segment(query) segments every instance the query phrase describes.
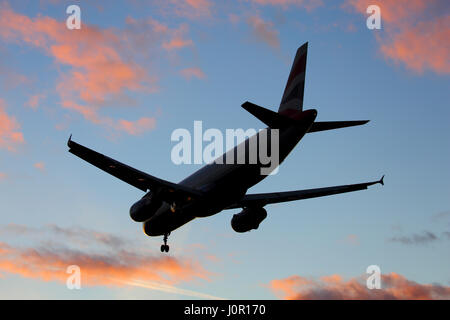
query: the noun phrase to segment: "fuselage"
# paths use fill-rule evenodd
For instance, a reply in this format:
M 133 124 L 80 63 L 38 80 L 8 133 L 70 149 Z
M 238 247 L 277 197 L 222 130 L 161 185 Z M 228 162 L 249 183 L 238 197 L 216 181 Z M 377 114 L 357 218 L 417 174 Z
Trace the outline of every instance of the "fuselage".
M 229 151 L 211 163 L 206 165 L 183 180 L 178 184 L 202 191 L 204 195 L 200 198 L 173 208 L 172 204 L 164 202 L 148 220 L 143 223 L 144 232 L 149 236 L 158 236 L 167 234 L 194 219 L 200 217 L 207 217 L 220 212 L 239 200 L 246 194 L 247 190 L 268 176 L 261 173 L 261 168 L 268 166 L 259 161 L 255 164 L 249 163 L 249 144 L 252 136 L 234 148 L 232 152 L 237 155 L 240 150 L 245 150 L 246 163 L 237 163 L 227 164 L 226 155 Z M 278 155 L 278 164 L 282 163 L 288 155 L 308 131 L 317 116 L 317 110 L 300 111 L 292 117 L 296 120 L 296 124 L 279 130 Z M 273 129 L 267 128 L 257 133 L 258 142 L 263 137 L 270 137 Z M 268 146 L 269 154 L 273 150 L 269 141 Z

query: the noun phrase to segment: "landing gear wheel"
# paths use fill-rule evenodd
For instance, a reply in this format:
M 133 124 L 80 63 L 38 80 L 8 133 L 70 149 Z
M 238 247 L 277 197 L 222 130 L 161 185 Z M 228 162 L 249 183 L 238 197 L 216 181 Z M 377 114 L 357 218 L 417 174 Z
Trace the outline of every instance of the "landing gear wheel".
M 163 238 L 164 243 L 165 244 L 161 245 L 161 252 L 169 252 L 169 246 L 167 244 L 168 237 L 170 233 L 166 233 L 165 235 L 164 233 L 164 240 Z

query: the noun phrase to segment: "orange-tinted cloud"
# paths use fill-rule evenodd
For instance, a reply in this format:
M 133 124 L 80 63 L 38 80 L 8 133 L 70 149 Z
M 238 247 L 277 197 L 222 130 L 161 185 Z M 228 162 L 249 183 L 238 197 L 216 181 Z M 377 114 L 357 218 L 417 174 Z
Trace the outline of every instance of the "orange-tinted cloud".
M 0 73 L 2 76 L 0 79 L 0 86 L 5 89 L 8 90 L 15 88 L 19 86 L 30 84 L 32 82 L 29 78 L 24 75 L 11 70 L 8 66 L 3 66 L 5 65 L 0 64 Z
M 187 80 L 191 80 L 194 76 L 195 77 L 199 79 L 204 79 L 206 76 L 204 72 L 199 68 L 195 67 L 191 68 L 187 68 L 180 71 L 181 75 L 187 79 Z
M 24 143 L 24 138 L 22 132 L 20 132 L 20 125 L 13 116 L 8 116 L 5 110 L 5 105 L 4 101 L 0 98 L 0 147 L 8 150 L 9 151 L 16 151 L 18 146 Z
M 381 275 L 381 289 L 368 289 L 365 281 L 363 277 L 355 278 L 346 281 L 339 275 L 334 275 L 322 277 L 318 280 L 311 279 L 299 276 L 294 276 L 284 279 L 271 281 L 269 287 L 274 293 L 284 299 L 291 300 L 335 300 L 339 299 L 351 300 L 360 299 L 364 300 L 381 299 L 450 299 L 450 287 L 436 284 L 420 284 L 410 280 L 399 274 L 394 273 Z
M 256 39 L 263 42 L 267 44 L 273 48 L 278 49 L 280 46 L 279 35 L 278 31 L 274 29 L 274 26 L 272 22 L 268 22 L 264 21 L 261 17 L 257 16 L 250 16 L 247 21 L 252 28 L 252 32 Z
M 133 91 L 137 91 L 150 93 L 156 91 L 156 76 L 149 74 L 145 64 L 149 59 L 141 52 L 147 52 L 150 45 L 170 50 L 174 50 L 193 45 L 193 41 L 185 37 L 189 27 L 183 25 L 176 29 L 171 29 L 155 20 L 143 21 L 138 21 L 128 18 L 125 30 L 109 29 L 104 29 L 84 24 L 81 30 L 68 30 L 65 26 L 65 22 L 44 16 L 39 16 L 32 18 L 15 12 L 4 3 L 0 11 L 0 38 L 7 41 L 27 44 L 40 49 L 53 58 L 56 63 L 70 68 L 61 78 L 57 86 L 57 91 L 61 98 L 62 107 L 82 114 L 84 118 L 94 123 L 125 132 L 130 132 L 129 127 L 124 127 L 123 122 L 128 120 L 116 120 L 103 115 L 101 110 L 108 106 L 128 105 L 132 102 L 126 93 Z M 28 103 L 32 107 L 38 104 L 38 99 L 34 97 Z M 143 128 L 150 129 L 154 126 L 144 125 L 134 132 L 143 132 Z M 146 121 L 145 118 L 135 121 L 139 125 Z M 138 63 L 136 57 L 142 57 L 142 63 Z
M 191 19 L 207 18 L 211 16 L 212 12 L 213 2 L 210 0 L 165 0 L 159 3 L 165 11 L 167 13 L 173 14 Z
M 94 254 L 68 249 L 55 249 L 33 248 L 23 249 L 10 246 L 5 243 L 0 243 L 0 269 L 1 273 L 15 274 L 27 278 L 38 279 L 44 281 L 56 281 L 65 283 L 68 276 L 66 272 L 67 266 L 76 265 L 81 268 L 82 286 L 122 286 L 122 281 L 132 281 L 138 279 L 144 281 L 157 281 L 163 283 L 171 284 L 198 279 L 208 280 L 211 275 L 197 263 L 188 259 L 184 260 L 166 256 L 151 256 L 137 255 L 133 252 L 122 251 L 111 254 Z
M 175 30 L 170 40 L 166 41 L 162 44 L 163 48 L 169 51 L 176 50 L 193 45 L 193 41 L 190 39 L 185 38 L 185 35 L 188 30 L 188 26 L 186 25 L 182 25 L 179 29 Z
M 323 0 L 247 0 L 260 5 L 266 5 L 281 6 L 282 8 L 286 8 L 289 6 L 293 5 L 297 6 L 302 7 L 308 10 L 311 10 L 323 4 Z
M 349 234 L 345 239 L 345 242 L 349 244 L 356 245 L 360 244 L 359 243 L 359 237 L 357 235 L 353 234 Z
M 420 73 L 426 70 L 431 70 L 440 74 L 450 74 L 450 15 L 447 16 L 435 20 L 419 23 L 415 26 L 393 35 L 391 42 L 381 44 L 381 52 L 387 57 L 396 62 L 403 62 L 408 68 Z
M 5 173 L 1 172 L 0 173 L 0 181 L 5 180 L 7 176 Z
M 35 110 L 38 108 L 40 101 L 46 97 L 46 95 L 44 94 L 35 94 L 37 95 L 32 95 L 25 104 L 27 106 Z
M 42 172 L 45 171 L 45 163 L 43 162 L 40 162 L 36 163 L 33 165 L 34 167 Z
M 140 248 L 138 242 L 122 238 L 118 236 L 79 227 L 67 228 L 52 225 L 39 228 L 17 225 L 9 225 L 0 228 L 0 232 L 4 238 L 10 234 L 14 236 L 20 235 L 22 239 L 33 236 L 33 247 L 19 247 L 0 241 L 0 272 L 4 277 L 13 274 L 43 281 L 55 281 L 65 284 L 68 276 L 66 272 L 68 266 L 73 265 L 79 266 L 81 270 L 81 286 L 117 286 L 132 285 L 136 282 L 156 282 L 160 285 L 172 285 L 182 282 L 198 280 L 210 281 L 213 274 L 206 270 L 194 259 L 181 257 L 177 258 L 161 254 L 153 255 L 148 253 L 148 248 L 144 249 Z M 54 241 L 45 241 L 43 246 L 35 246 L 36 238 L 40 239 L 51 236 Z
M 429 70 L 439 74 L 450 74 L 450 14 L 444 9 L 448 7 L 448 1 L 444 0 L 386 0 L 377 2 L 381 10 L 382 26 L 382 31 L 376 33 L 382 54 L 386 58 L 395 62 L 404 64 L 407 68 L 419 73 Z M 353 8 L 365 15 L 367 7 L 374 3 L 369 0 L 347 0 L 345 4 Z
M 139 120 L 135 121 L 120 120 L 118 124 L 118 129 L 122 130 L 126 132 L 131 135 L 138 135 L 144 132 L 155 128 L 156 124 L 156 122 L 154 118 L 149 118 L 143 117 L 145 118 L 140 118 Z

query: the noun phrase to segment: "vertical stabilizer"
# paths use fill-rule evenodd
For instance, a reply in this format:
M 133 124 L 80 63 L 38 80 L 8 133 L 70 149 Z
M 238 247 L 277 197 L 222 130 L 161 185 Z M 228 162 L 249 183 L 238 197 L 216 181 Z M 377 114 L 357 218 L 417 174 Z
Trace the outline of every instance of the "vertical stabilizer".
M 281 113 L 289 113 L 288 109 L 289 110 L 301 111 L 303 107 L 303 102 L 305 81 L 306 67 L 307 55 L 308 43 L 305 43 L 298 49 L 294 60 L 288 80 L 285 89 L 280 105 L 278 112 Z

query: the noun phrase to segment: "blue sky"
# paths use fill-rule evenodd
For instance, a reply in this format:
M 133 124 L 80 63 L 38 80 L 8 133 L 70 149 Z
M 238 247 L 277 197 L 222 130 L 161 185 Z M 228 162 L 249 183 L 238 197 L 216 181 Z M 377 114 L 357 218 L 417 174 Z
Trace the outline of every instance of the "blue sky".
M 449 137 L 449 52 L 448 37 L 442 42 L 432 40 L 442 35 L 416 33 L 419 22 L 424 33 L 441 19 L 448 28 L 448 15 L 434 12 L 439 0 L 401 13 L 393 1 L 379 1 L 382 13 L 386 12 L 382 30 L 367 30 L 365 13 L 360 10 L 365 1 L 239 1 L 227 2 L 174 0 L 166 2 L 118 1 L 111 5 L 96 6 L 86 1 L 5 1 L 0 7 L 0 122 L 4 128 L 0 132 L 0 298 L 123 298 L 170 299 L 186 298 L 179 288 L 224 298 L 247 299 L 288 298 L 287 291 L 275 291 L 272 281 L 297 276 L 313 279 L 336 274 L 346 279 L 362 276 L 369 265 L 379 265 L 383 274 L 399 274 L 417 285 L 436 284 L 449 287 L 450 204 Z M 193 221 L 171 234 L 169 261 L 158 252 L 162 239 L 145 237 L 141 226 L 130 219 L 127 210 L 143 193 L 67 153 L 66 141 L 72 132 L 74 140 L 125 163 L 169 181 L 178 182 L 201 166 L 172 164 L 170 134 L 179 127 L 192 131 L 195 119 L 203 121 L 203 128 L 262 128 L 262 124 L 239 106 L 248 100 L 276 111 L 296 48 L 308 40 L 309 46 L 304 107 L 318 109 L 318 121 L 371 119 L 366 126 L 307 135 L 274 175 L 252 188 L 251 192 L 282 191 L 372 181 L 386 174 L 385 186 L 373 186 L 369 190 L 324 198 L 267 206 L 268 216 L 257 231 L 239 235 L 231 229 L 230 220 L 236 210 Z M 112 285 L 104 281 L 88 281 L 80 291 L 66 289 L 63 269 L 46 278 L 52 266 L 26 257 L 30 251 L 77 264 L 82 257 L 109 257 L 120 265 L 123 252 L 98 240 L 98 234 L 124 239 L 124 251 L 139 255 L 146 264 L 131 265 L 126 279 L 135 279 L 134 268 L 163 264 L 156 277 L 138 273 L 143 279 L 173 286 L 170 292 L 127 285 Z M 66 7 L 75 2 L 81 7 L 83 24 L 80 38 L 65 29 Z M 180 274 L 165 274 L 165 262 L 188 268 Z M 102 67 L 87 61 L 90 56 L 101 60 L 102 54 L 115 63 Z M 132 78 L 121 78 L 117 64 L 135 72 Z M 416 44 L 426 38 L 435 48 L 427 51 Z M 89 80 L 80 86 L 73 76 L 77 72 Z M 409 47 L 408 56 L 389 49 Z M 68 47 L 65 57 L 55 51 L 57 46 Z M 84 240 L 71 229 L 88 235 Z M 55 233 L 55 225 L 65 230 Z

